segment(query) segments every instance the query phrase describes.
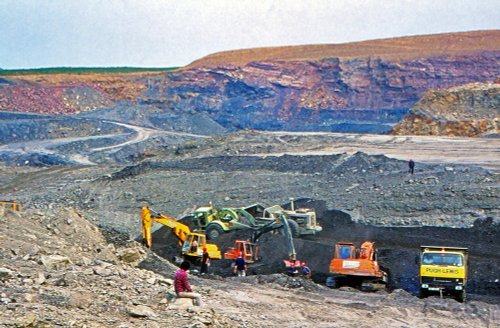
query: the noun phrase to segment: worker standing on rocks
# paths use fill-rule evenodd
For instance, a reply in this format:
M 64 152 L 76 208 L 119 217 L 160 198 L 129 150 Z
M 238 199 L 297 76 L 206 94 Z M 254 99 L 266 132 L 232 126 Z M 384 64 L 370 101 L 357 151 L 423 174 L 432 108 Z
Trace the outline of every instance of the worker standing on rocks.
M 178 298 L 188 298 L 193 299 L 194 305 L 201 306 L 203 305 L 201 295 L 193 292 L 189 284 L 187 271 L 190 269 L 190 264 L 187 260 L 181 263 L 179 270 L 175 272 L 174 283 L 175 291 Z
M 302 262 L 301 267 L 302 274 L 304 277 L 305 278 L 309 280 L 311 277 L 312 273 L 309 267 L 307 266 L 305 262 Z
M 235 262 L 234 267 L 234 273 L 238 275 L 238 277 L 242 277 L 246 276 L 247 265 L 243 257 L 243 255 L 241 251 L 238 255 L 238 257 Z
M 414 173 L 415 163 L 411 158 L 408 163 L 409 169 L 409 171 L 408 172 L 413 175 Z
M 202 255 L 200 271 L 201 275 L 204 275 L 208 273 L 208 267 L 210 263 L 209 256 L 206 246 L 203 249 L 203 255 Z

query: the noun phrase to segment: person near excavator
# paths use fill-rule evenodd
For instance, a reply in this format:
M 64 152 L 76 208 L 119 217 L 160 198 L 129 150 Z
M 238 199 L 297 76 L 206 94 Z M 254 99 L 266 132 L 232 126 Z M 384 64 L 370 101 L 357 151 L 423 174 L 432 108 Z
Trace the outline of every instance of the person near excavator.
M 194 240 L 191 245 L 191 247 L 190 251 L 193 253 L 197 253 L 198 251 L 198 244 L 196 240 Z
M 235 261 L 234 267 L 234 271 L 233 271 L 238 277 L 242 277 L 246 276 L 247 265 L 243 256 L 242 252 L 241 251 L 238 255 L 238 257 Z
M 208 267 L 210 263 L 209 256 L 208 252 L 206 247 L 203 248 L 203 253 L 201 261 L 200 271 L 201 275 L 204 275 L 208 273 Z
M 303 277 L 309 280 L 311 277 L 312 273 L 310 269 L 306 264 L 307 263 L 303 262 L 301 264 L 301 269 Z
M 289 260 L 288 275 L 294 277 L 298 275 L 299 274 L 300 262 L 300 261 L 293 258 L 292 258 Z
M 202 306 L 203 304 L 200 294 L 193 292 L 191 287 L 189 283 L 187 270 L 188 271 L 190 267 L 190 264 L 187 260 L 181 263 L 179 270 L 176 271 L 174 277 L 174 286 L 176 294 L 178 298 L 188 298 L 193 299 L 194 304 L 198 306 Z

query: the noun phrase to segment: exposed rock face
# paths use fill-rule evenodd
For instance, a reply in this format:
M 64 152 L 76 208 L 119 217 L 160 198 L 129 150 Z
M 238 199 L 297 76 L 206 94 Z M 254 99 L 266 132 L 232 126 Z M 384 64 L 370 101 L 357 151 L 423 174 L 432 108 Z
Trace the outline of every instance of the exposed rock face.
M 465 136 L 473 137 L 488 134 L 499 134 L 500 104 L 500 83 L 475 83 L 443 90 L 436 90 L 430 91 L 411 109 L 409 114 L 394 129 L 393 134 L 406 135 L 410 134 L 419 135 L 432 135 Z
M 51 114 L 72 114 L 82 112 L 91 111 L 97 108 L 111 106 L 121 101 L 135 102 L 138 95 L 145 90 L 146 86 L 134 83 L 135 75 L 107 74 L 89 74 L 85 75 L 69 74 L 50 74 L 48 75 L 27 75 L 4 78 L 0 82 L 0 111 L 6 111 Z
M 163 73 L 142 73 L 126 75 L 46 76 L 5 78 L 0 86 L 0 110 L 68 114 L 126 103 L 135 105 L 135 101 L 163 110 L 170 110 L 178 114 L 206 113 L 225 129 L 248 129 L 358 132 L 385 133 L 391 130 L 427 90 L 439 88 L 447 88 L 468 83 L 494 81 L 500 75 L 498 63 L 500 59 L 500 30 L 387 39 L 335 45 L 319 45 L 238 50 L 214 54 L 201 59 L 178 71 Z
M 500 35 L 498 31 L 470 33 L 371 41 L 345 45 L 307 46 L 246 50 L 215 54 L 200 60 L 178 72 L 170 73 L 150 84 L 145 101 L 159 105 L 173 106 L 180 110 L 195 109 L 199 111 L 208 111 L 216 121 L 226 127 L 270 129 L 353 131 L 358 132 L 387 132 L 427 90 L 454 86 L 477 81 L 494 81 L 499 74 L 498 61 L 500 57 L 499 39 Z

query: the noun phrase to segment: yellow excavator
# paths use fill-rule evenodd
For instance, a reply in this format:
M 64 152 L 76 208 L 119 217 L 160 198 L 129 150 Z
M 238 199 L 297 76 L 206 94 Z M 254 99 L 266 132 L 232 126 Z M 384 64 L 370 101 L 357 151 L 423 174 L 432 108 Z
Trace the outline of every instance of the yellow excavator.
M 203 248 L 206 248 L 210 259 L 221 259 L 221 253 L 216 244 L 206 244 L 206 234 L 191 232 L 188 226 L 167 215 L 153 212 L 147 207 L 142 207 L 142 224 L 143 240 L 148 248 L 152 248 L 152 226 L 154 221 L 170 228 L 172 232 L 178 239 L 179 246 L 181 247 L 181 253 L 187 260 L 196 260 L 201 258 L 203 254 Z

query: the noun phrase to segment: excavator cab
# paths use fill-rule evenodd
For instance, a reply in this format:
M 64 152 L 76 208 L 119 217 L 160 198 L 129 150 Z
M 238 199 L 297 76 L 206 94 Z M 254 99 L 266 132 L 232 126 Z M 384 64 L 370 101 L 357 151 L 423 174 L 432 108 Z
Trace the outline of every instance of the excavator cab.
M 387 274 L 380 269 L 376 257 L 376 253 L 374 243 L 370 241 L 365 241 L 358 250 L 353 243 L 345 242 L 340 242 L 335 245 L 335 251 L 333 259 L 331 261 L 329 271 L 331 275 L 327 279 L 325 284 L 329 287 L 336 288 L 342 285 L 351 285 L 361 287 L 361 290 L 372 291 L 380 289 L 384 289 L 387 282 Z
M 258 252 L 259 248 L 256 244 L 251 242 L 247 240 L 235 240 L 235 246 L 228 249 L 224 254 L 224 259 L 234 259 L 238 258 L 239 254 L 241 253 L 246 262 L 250 264 L 258 261 Z
M 355 258 L 356 253 L 356 249 L 353 243 L 339 243 L 336 245 L 335 254 L 335 258 L 344 259 L 350 259 Z
M 6 209 L 17 212 L 22 212 L 23 210 L 23 204 L 19 202 L 11 201 L 0 201 L 0 208 L 4 209 L 4 210 Z

